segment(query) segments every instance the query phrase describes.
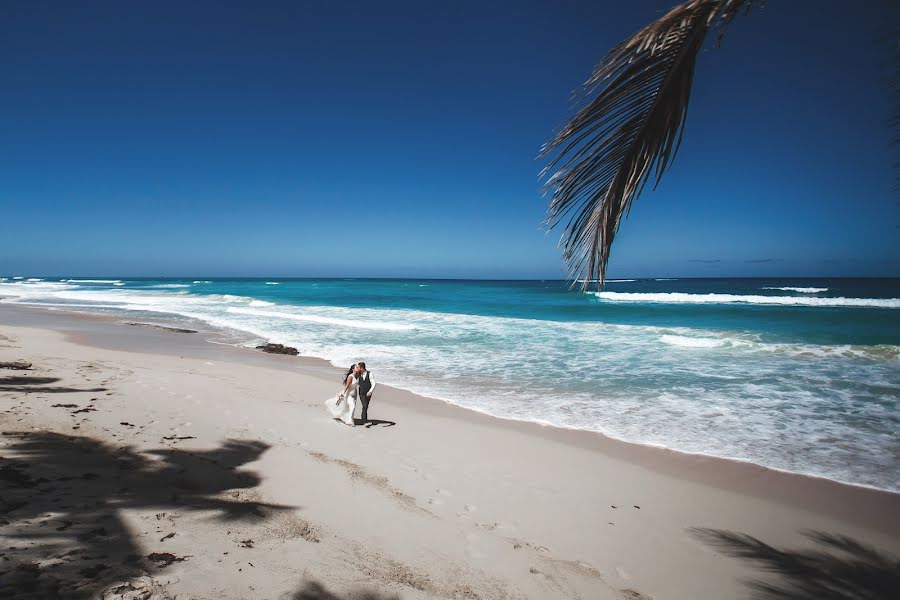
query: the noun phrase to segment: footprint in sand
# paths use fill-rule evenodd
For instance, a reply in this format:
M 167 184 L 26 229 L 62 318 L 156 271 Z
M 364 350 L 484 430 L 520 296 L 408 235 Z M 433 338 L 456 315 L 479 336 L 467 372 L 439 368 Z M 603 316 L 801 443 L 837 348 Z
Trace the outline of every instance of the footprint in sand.
M 486 555 L 477 547 L 482 537 L 474 533 L 466 533 L 466 541 L 465 554 L 470 559 L 483 559 Z
M 435 506 L 439 506 L 445 502 L 442 498 L 428 498 L 428 504 L 434 504 Z M 439 488 L 433 491 L 439 496 L 445 497 L 454 495 L 446 490 Z
M 615 567 L 615 569 L 616 574 L 622 579 L 625 580 L 629 580 L 630 576 L 624 568 L 620 566 Z

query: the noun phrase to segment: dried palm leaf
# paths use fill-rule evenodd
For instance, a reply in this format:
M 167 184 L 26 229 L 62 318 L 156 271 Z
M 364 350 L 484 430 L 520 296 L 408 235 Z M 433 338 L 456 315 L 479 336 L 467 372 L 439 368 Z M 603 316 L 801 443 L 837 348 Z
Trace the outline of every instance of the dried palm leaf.
M 747 10 L 765 0 L 690 0 L 679 5 L 608 52 L 596 66 L 592 76 L 580 89 L 581 108 L 541 151 L 541 158 L 553 157 L 540 175 L 547 178 L 544 189 L 552 194 L 546 223 L 552 228 L 565 221 L 565 230 L 560 243 L 571 277 L 586 289 L 593 281 L 603 286 L 611 245 L 621 222 L 652 173 L 657 183 L 678 151 L 688 107 L 697 56 L 710 29 L 717 28 L 719 41 L 725 28 L 742 8 Z

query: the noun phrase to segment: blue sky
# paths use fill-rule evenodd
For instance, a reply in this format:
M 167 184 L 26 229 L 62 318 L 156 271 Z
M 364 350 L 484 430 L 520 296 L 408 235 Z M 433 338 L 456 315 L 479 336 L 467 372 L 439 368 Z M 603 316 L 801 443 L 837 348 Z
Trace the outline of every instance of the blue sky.
M 675 2 L 463 2 L 441 7 L 419 2 L 48 2 L 21 0 L 0 5 L 0 216 L 0 274 L 62 275 L 359 276 L 546 278 L 563 276 L 556 233 L 541 230 L 547 200 L 540 194 L 538 148 L 568 116 L 568 98 L 606 49 L 668 9 Z M 858 2 L 779 0 L 734 21 L 721 49 L 708 48 L 701 56 L 682 150 L 661 186 L 638 199 L 613 248 L 609 276 L 900 275 L 900 224 L 888 127 L 891 86 L 888 45 L 879 41 L 899 20 L 892 0 Z

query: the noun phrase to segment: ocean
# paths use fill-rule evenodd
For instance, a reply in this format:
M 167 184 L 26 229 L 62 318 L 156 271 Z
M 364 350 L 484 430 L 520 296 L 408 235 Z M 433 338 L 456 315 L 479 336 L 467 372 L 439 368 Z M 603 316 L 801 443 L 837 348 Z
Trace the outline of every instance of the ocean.
M 133 320 L 188 326 L 200 322 L 220 328 L 230 343 L 252 346 L 267 340 L 297 347 L 301 354 L 326 359 L 341 367 L 363 359 L 381 382 L 497 416 L 600 432 L 622 440 L 756 463 L 767 467 L 900 492 L 900 279 L 663 279 L 611 280 L 600 293 L 573 291 L 562 281 L 506 281 L 371 279 L 230 279 L 28 278 L 0 277 L 0 303 L 25 303 L 56 309 L 107 313 Z

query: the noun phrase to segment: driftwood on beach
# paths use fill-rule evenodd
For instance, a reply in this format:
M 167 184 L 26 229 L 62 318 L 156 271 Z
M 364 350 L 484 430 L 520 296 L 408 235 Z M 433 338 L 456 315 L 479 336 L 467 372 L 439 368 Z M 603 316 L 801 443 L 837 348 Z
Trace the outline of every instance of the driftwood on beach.
M 151 328 L 174 333 L 198 333 L 197 330 L 160 325 L 151 323 L 133 322 L 125 322 L 126 325 Z
M 19 370 L 26 370 L 31 369 L 32 363 L 25 361 L 14 361 L 10 362 L 0 362 L 0 368 Z

